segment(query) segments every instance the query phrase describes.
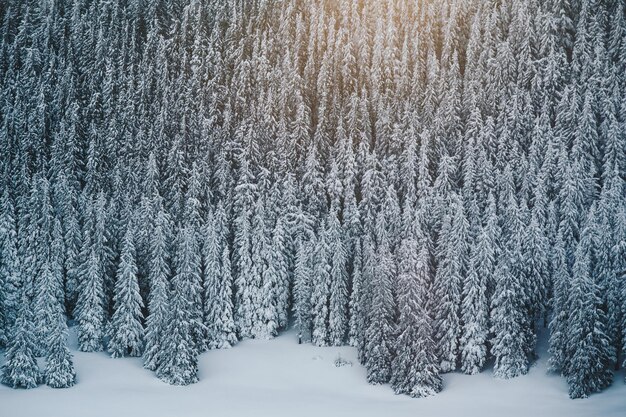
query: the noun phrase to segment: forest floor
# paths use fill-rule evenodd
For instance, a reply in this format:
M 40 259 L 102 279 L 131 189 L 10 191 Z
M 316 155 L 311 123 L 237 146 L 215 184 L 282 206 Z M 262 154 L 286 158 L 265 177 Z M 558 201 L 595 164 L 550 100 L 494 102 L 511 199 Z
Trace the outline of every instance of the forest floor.
M 318 348 L 307 344 L 298 345 L 294 331 L 288 331 L 271 341 L 247 340 L 230 349 L 204 353 L 199 360 L 199 383 L 186 387 L 169 386 L 157 379 L 155 374 L 143 368 L 139 358 L 111 359 L 107 354 L 74 352 L 74 361 L 78 377 L 78 384 L 70 389 L 56 390 L 43 386 L 30 390 L 14 390 L 0 385 L 0 417 L 144 417 L 240 417 L 323 417 L 327 416 L 384 417 L 468 417 L 472 416 L 493 417 L 535 416 L 598 417 L 626 416 L 626 389 L 624 370 L 616 374 L 614 384 L 603 392 L 581 400 L 569 400 L 564 378 L 546 373 L 546 338 L 540 338 L 539 359 L 525 376 L 506 381 L 494 379 L 489 368 L 479 375 L 468 376 L 457 373 L 444 375 L 444 390 L 435 397 L 416 399 L 395 395 L 389 386 L 374 386 L 366 384 L 366 371 L 357 361 L 355 349 L 347 347 Z M 337 368 L 334 363 L 339 355 L 354 364 Z M 75 349 L 76 339 L 72 337 L 71 344 Z

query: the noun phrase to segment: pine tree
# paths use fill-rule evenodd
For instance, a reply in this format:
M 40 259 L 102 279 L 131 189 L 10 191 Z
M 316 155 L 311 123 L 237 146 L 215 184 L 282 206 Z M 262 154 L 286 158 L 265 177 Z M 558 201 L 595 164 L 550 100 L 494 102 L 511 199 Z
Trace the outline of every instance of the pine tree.
M 181 228 L 178 233 L 177 239 L 177 270 L 172 282 L 169 299 L 170 303 L 165 336 L 162 347 L 161 360 L 156 372 L 158 378 L 172 385 L 188 385 L 198 381 L 197 374 L 198 370 L 197 359 L 198 350 L 197 342 L 194 338 L 194 328 L 199 324 L 194 322 L 194 316 L 191 308 L 193 303 L 196 286 L 196 277 L 194 276 L 192 263 L 194 250 L 193 243 L 193 236 L 190 228 Z
M 134 241 L 134 225 L 129 225 L 124 237 L 120 262 L 117 273 L 117 280 L 115 286 L 114 305 L 114 312 L 109 325 L 108 334 L 109 339 L 108 350 L 114 358 L 125 356 L 140 356 L 143 348 L 144 329 L 142 323 L 143 317 L 142 313 L 143 301 L 139 289 Z
M 439 372 L 429 315 L 425 308 L 427 304 L 430 268 L 428 249 L 426 245 L 420 245 L 417 239 L 420 235 L 413 232 L 410 236 L 402 240 L 399 250 L 398 305 L 400 314 L 397 331 L 398 335 L 394 348 L 396 355 L 392 362 L 391 369 L 391 384 L 396 394 L 407 394 L 413 397 L 424 397 L 436 394 L 441 391 L 443 384 Z
M 2 285 L 2 289 L 0 298 L 2 311 L 0 315 L 2 319 L 3 325 L 0 329 L 0 346 L 5 346 L 8 341 L 10 333 L 16 318 L 19 305 L 19 297 L 21 285 L 19 275 L 17 259 L 18 254 L 17 249 L 17 238 L 14 208 L 8 192 L 8 187 L 5 187 L 0 204 L 0 285 Z
M 67 325 L 65 317 L 59 306 L 56 311 L 55 323 L 50 333 L 47 338 L 47 347 L 48 353 L 46 359 L 45 380 L 47 385 L 53 388 L 67 388 L 75 385 L 76 376 L 70 351 L 67 345 Z
M 553 270 L 554 292 L 552 299 L 552 318 L 549 325 L 550 332 L 549 345 L 549 349 L 550 357 L 548 362 L 550 370 L 557 372 L 564 373 L 568 367 L 567 347 L 569 319 L 569 312 L 568 303 L 571 280 L 571 276 L 567 264 L 566 256 L 563 239 L 559 232 L 555 241 L 552 265 Z
M 223 300 L 218 310 L 219 316 L 218 326 L 219 332 L 216 338 L 217 343 L 216 346 L 221 349 L 231 347 L 237 343 L 236 330 L 233 315 L 232 292 L 232 273 L 230 259 L 230 254 L 228 246 L 225 246 L 222 253 L 222 277 L 218 299 Z
M 98 351 L 102 350 L 102 339 L 104 335 L 104 322 L 105 318 L 103 281 L 99 261 L 94 249 L 91 249 L 83 267 L 85 268 L 82 274 L 79 286 L 79 295 L 77 302 L 75 314 L 78 322 L 78 333 L 79 349 L 85 352 Z
M 171 236 L 171 220 L 161 205 L 159 199 L 153 234 L 150 246 L 150 261 L 149 280 L 150 290 L 148 306 L 148 316 L 146 322 L 144 358 L 144 367 L 151 370 L 156 370 L 160 364 L 161 360 L 162 348 L 166 333 L 169 299 L 169 281 L 171 273 L 169 262 L 170 256 L 168 240 Z
M 24 388 L 28 389 L 37 387 L 40 373 L 34 353 L 35 347 L 35 336 L 33 326 L 33 315 L 27 293 L 26 289 L 22 289 L 21 305 L 13 328 L 12 334 L 5 356 L 6 360 L 2 368 L 2 383 L 14 388 Z
M 288 322 L 288 311 L 290 295 L 290 266 L 293 262 L 291 258 L 290 242 L 285 220 L 282 214 L 276 221 L 276 223 L 272 232 L 271 253 L 270 263 L 273 267 L 276 275 L 276 297 L 278 324 L 278 328 L 285 328 Z
M 460 309 L 461 305 L 461 290 L 467 266 L 467 241 L 468 225 L 461 202 L 458 198 L 453 198 L 451 207 L 452 213 L 444 215 L 443 223 L 438 242 L 438 268 L 435 276 L 434 293 L 435 299 L 440 300 L 435 306 L 434 316 L 435 320 L 435 338 L 437 345 L 438 356 L 441 362 L 440 366 L 442 372 L 448 372 L 456 369 L 459 357 L 459 342 L 461 335 Z
M 238 182 L 235 188 L 234 207 L 235 217 L 233 222 L 234 232 L 234 246 L 233 253 L 235 276 L 235 303 L 237 331 L 240 338 L 251 337 L 254 313 L 253 290 L 252 232 L 251 220 L 253 212 L 255 197 L 257 189 L 248 165 L 248 161 L 244 159 L 241 164 Z
M 294 288 L 293 292 L 294 296 L 295 325 L 300 338 L 305 341 L 311 340 L 312 335 L 311 310 L 312 278 L 311 273 L 311 261 L 310 257 L 313 249 L 309 242 L 303 242 L 300 237 L 296 243 L 296 258 L 294 276 Z
M 583 228 L 581 240 L 576 249 L 571 288 L 569 294 L 569 328 L 567 344 L 568 361 L 565 373 L 569 388 L 570 398 L 584 398 L 609 386 L 613 377 L 610 365 L 611 348 L 606 331 L 606 316 L 601 307 L 600 289 L 592 274 L 591 258 L 593 249 L 592 234 L 592 220 L 591 215 Z
M 57 298 L 59 291 L 59 281 L 53 274 L 48 261 L 43 266 L 38 280 L 37 278 L 37 288 L 34 305 L 35 313 L 39 318 L 36 322 L 35 329 L 35 336 L 36 344 L 40 347 L 36 350 L 44 356 L 48 353 L 47 339 L 57 324 L 57 312 L 61 307 L 61 301 Z
M 352 265 L 352 290 L 349 299 L 349 345 L 355 347 L 361 346 L 364 335 L 364 317 L 362 301 L 364 286 L 362 268 L 362 247 L 360 239 L 356 238 L 355 240 Z
M 205 294 L 204 323 L 207 329 L 207 342 L 210 349 L 231 347 L 236 343 L 236 339 L 233 316 L 232 291 L 232 275 L 230 263 L 230 253 L 227 242 L 223 241 L 223 233 L 219 225 L 218 214 L 213 219 L 213 221 L 207 222 L 207 229 L 205 234 L 204 253 L 205 269 L 204 267 L 205 281 L 204 288 Z
M 461 349 L 461 369 L 467 374 L 475 374 L 480 372 L 485 363 L 487 356 L 487 348 L 486 344 L 489 331 L 489 296 L 488 292 L 490 284 L 494 281 L 494 271 L 496 262 L 495 253 L 497 243 L 499 236 L 499 231 L 495 214 L 495 201 L 491 193 L 489 199 L 486 223 L 480 230 L 476 244 L 470 248 L 470 257 L 467 277 L 463 287 L 462 316 L 463 329 L 460 343 Z
M 348 282 L 346 260 L 347 256 L 344 241 L 344 235 L 335 212 L 331 209 L 330 217 L 329 246 L 331 255 L 330 286 L 329 321 L 329 343 L 336 346 L 342 345 L 348 332 Z
M 365 347 L 365 364 L 367 371 L 367 381 L 373 384 L 380 384 L 388 382 L 391 376 L 393 317 L 393 311 L 394 307 L 392 289 L 392 280 L 397 270 L 390 250 L 387 236 L 384 232 L 380 237 L 380 242 L 376 251 L 376 263 L 375 274 L 371 283 L 371 303 L 368 309 L 369 322 L 366 330 Z M 377 224 L 383 223 L 382 214 L 379 214 Z
M 328 344 L 329 330 L 328 326 L 330 290 L 330 274 L 331 266 L 329 262 L 330 252 L 328 244 L 328 233 L 325 228 L 328 226 L 326 221 L 323 229 L 319 230 L 318 235 L 315 241 L 313 260 L 313 274 L 311 300 L 312 334 L 312 343 L 317 346 L 325 346 Z

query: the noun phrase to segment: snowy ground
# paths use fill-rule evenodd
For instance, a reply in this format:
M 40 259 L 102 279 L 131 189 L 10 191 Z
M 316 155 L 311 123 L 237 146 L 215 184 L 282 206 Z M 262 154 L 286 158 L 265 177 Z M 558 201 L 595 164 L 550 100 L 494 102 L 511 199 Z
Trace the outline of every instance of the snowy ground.
M 626 388 L 622 371 L 610 389 L 583 400 L 570 400 L 567 395 L 567 386 L 562 378 L 545 373 L 545 348 L 541 350 L 541 357 L 526 376 L 509 381 L 495 380 L 489 369 L 476 377 L 457 374 L 446 375 L 444 391 L 435 397 L 418 399 L 394 395 L 389 386 L 373 386 L 366 384 L 364 368 L 357 364 L 355 350 L 351 348 L 318 348 L 308 345 L 297 345 L 294 332 L 288 332 L 271 341 L 244 341 L 231 350 L 213 351 L 203 354 L 200 359 L 200 383 L 186 387 L 173 387 L 160 382 L 153 373 L 142 368 L 140 358 L 111 359 L 104 353 L 75 353 L 74 359 L 79 380 L 75 388 L 56 390 L 43 386 L 27 391 L 0 386 L 0 417 L 112 417 L 181 417 L 210 416 L 275 417 L 342 416 L 421 417 L 438 416 L 451 417 L 574 416 L 626 417 Z M 355 364 L 351 367 L 334 367 L 334 361 L 339 354 Z

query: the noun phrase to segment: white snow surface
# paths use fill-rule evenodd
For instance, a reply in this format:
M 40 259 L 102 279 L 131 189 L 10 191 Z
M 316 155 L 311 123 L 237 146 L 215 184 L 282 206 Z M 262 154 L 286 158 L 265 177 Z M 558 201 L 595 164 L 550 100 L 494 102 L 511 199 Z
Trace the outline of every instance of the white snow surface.
M 457 373 L 444 375 L 444 390 L 438 395 L 423 399 L 414 399 L 401 395 L 395 395 L 388 385 L 374 386 L 367 384 L 365 369 L 357 362 L 355 349 L 347 347 L 318 348 L 308 344 L 298 345 L 294 331 L 287 331 L 271 341 L 246 340 L 231 349 L 210 351 L 201 355 L 199 363 L 199 383 L 185 387 L 170 386 L 157 379 L 154 373 L 144 369 L 140 358 L 111 359 L 106 353 L 84 353 L 76 351 L 75 335 L 71 340 L 78 379 L 77 385 L 68 389 L 53 389 L 43 385 L 31 390 L 15 390 L 0 385 L 0 417 L 201 417 L 263 417 L 323 417 L 327 416 L 384 417 L 472 417 L 527 417 L 626 416 L 626 388 L 623 371 L 617 373 L 613 385 L 608 389 L 587 399 L 569 400 L 564 378 L 546 373 L 547 356 L 544 337 L 539 350 L 540 358 L 525 376 L 510 380 L 493 379 L 490 367 L 478 375 L 470 376 Z M 338 355 L 352 362 L 353 366 L 336 367 L 334 363 Z

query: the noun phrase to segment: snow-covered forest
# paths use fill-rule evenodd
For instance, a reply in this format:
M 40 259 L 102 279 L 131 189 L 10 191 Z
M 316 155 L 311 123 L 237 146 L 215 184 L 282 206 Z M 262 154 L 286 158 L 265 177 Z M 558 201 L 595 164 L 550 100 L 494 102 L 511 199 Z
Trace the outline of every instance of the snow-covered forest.
M 14 388 L 71 387 L 77 379 L 67 341 L 68 325 L 75 326 L 80 351 L 108 351 L 112 357 L 142 356 L 144 366 L 168 384 L 187 385 L 198 381 L 198 355 L 208 350 L 228 348 L 245 338 L 268 339 L 293 326 L 302 342 L 320 346 L 354 345 L 371 384 L 389 383 L 396 393 L 420 398 L 441 392 L 443 372 L 480 373 L 489 360 L 495 378 L 523 376 L 537 359 L 536 342 L 539 328 L 548 327 L 550 370 L 565 377 L 573 399 L 606 389 L 626 357 L 626 0 L 4 0 L 0 4 L 0 346 L 5 346 L 1 382 Z

